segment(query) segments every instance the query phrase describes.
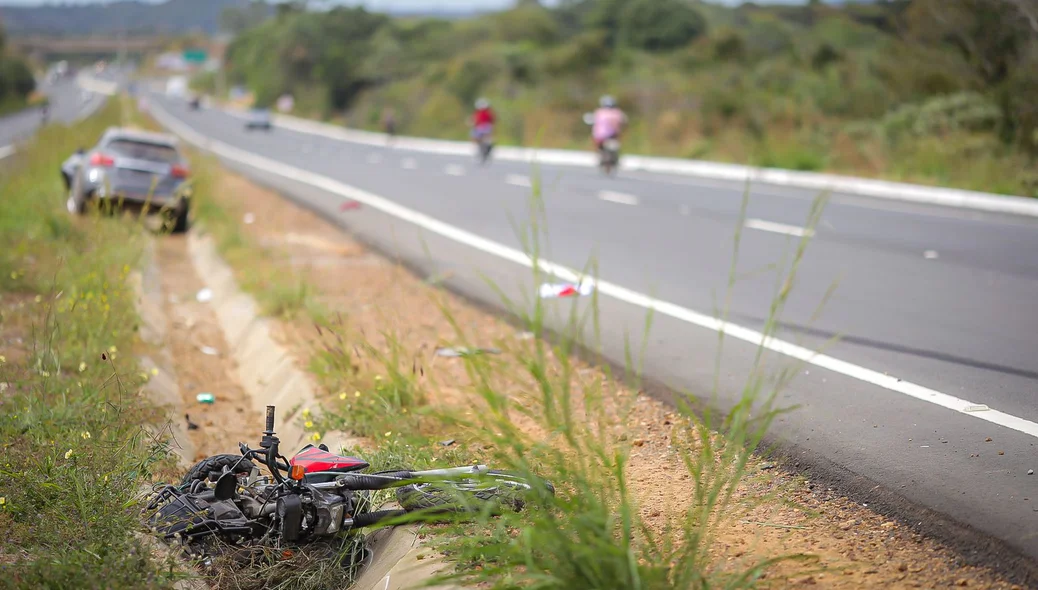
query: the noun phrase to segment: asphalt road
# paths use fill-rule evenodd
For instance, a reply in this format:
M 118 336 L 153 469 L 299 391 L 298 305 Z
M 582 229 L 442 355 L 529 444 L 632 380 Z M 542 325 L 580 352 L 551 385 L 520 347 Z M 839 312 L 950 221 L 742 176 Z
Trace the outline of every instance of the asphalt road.
M 858 480 L 858 499 L 888 491 L 1002 541 L 1031 558 L 1038 557 L 1038 474 L 1035 422 L 1038 416 L 1038 221 L 835 194 L 825 209 L 801 265 L 777 335 L 850 364 L 846 371 L 800 365 L 797 379 L 778 396 L 780 404 L 798 407 L 778 421 L 772 431 L 794 454 L 815 467 L 831 461 L 844 477 Z M 579 269 L 594 259 L 601 279 L 712 316 L 725 300 L 744 186 L 738 184 L 656 174 L 627 173 L 610 180 L 587 168 L 542 167 L 546 239 L 542 257 Z M 514 227 L 530 219 L 531 166 L 498 161 L 481 168 L 471 159 L 359 145 L 277 128 L 272 133 L 246 132 L 242 119 L 216 110 L 189 111 L 182 102 L 154 96 L 155 103 L 196 132 L 229 145 L 367 191 L 461 229 L 512 248 L 523 247 Z M 453 272 L 450 287 L 499 308 L 500 297 L 484 283 L 487 277 L 521 303 L 537 291 L 529 269 L 408 224 L 371 207 L 341 212 L 342 197 L 254 165 L 227 163 L 319 210 L 378 247 L 429 273 Z M 775 265 L 789 262 L 816 195 L 789 188 L 752 186 L 729 308 L 731 322 L 759 331 L 764 327 L 779 282 Z M 656 314 L 645 347 L 645 375 L 676 389 L 707 398 L 713 390 L 718 334 L 679 317 Z M 626 335 L 639 348 L 647 312 L 629 299 L 600 298 L 602 351 L 614 361 L 623 362 Z M 1013 429 L 920 400 L 860 376 L 863 368 L 996 409 L 1023 420 Z M 729 338 L 725 341 L 718 398 L 723 406 L 735 401 L 752 365 L 757 346 Z M 958 526 L 937 517 L 911 525 L 949 535 Z M 769 367 L 796 366 L 790 358 L 769 352 Z M 906 515 L 919 513 L 884 501 L 887 509 Z
M 64 78 L 52 84 L 44 84 L 40 89 L 50 97 L 49 123 L 68 123 L 93 113 L 104 101 L 104 96 L 81 90 L 73 78 Z M 38 130 L 41 123 L 41 111 L 37 108 L 31 108 L 0 118 L 0 151 L 30 137 Z

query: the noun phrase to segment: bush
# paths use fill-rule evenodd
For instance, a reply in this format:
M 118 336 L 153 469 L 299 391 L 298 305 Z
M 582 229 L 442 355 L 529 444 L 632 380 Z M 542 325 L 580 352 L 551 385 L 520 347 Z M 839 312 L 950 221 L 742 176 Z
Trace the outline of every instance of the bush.
M 707 24 L 703 16 L 687 3 L 680 0 L 631 0 L 623 7 L 621 28 L 624 40 L 629 46 L 655 52 L 672 50 L 686 45 L 706 32 Z
M 980 94 L 964 92 L 932 99 L 923 103 L 905 105 L 891 112 L 882 119 L 880 125 L 887 138 L 895 141 L 908 137 L 935 137 L 961 131 L 980 132 L 993 132 L 1001 120 L 1002 114 L 998 107 Z
M 544 68 L 550 73 L 558 75 L 574 73 L 585 73 L 589 70 L 600 67 L 609 63 L 613 53 L 609 45 L 607 33 L 601 31 L 582 33 L 569 42 L 553 50 L 546 55 Z

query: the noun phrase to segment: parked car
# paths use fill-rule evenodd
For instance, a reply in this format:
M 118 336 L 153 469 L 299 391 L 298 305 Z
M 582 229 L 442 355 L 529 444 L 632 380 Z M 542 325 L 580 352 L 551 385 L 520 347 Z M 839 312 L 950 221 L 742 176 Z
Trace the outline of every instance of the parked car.
M 261 129 L 269 131 L 272 127 L 271 113 L 270 113 L 269 109 L 257 108 L 249 110 L 246 120 L 246 130 Z
M 189 176 L 187 164 L 172 135 L 147 132 L 134 129 L 112 127 L 106 130 L 96 145 L 88 150 L 79 149 L 61 165 L 61 174 L 68 190 L 67 207 L 72 214 L 83 214 L 91 201 L 111 203 L 113 207 L 164 215 L 174 234 L 188 230 L 190 187 L 186 182 Z

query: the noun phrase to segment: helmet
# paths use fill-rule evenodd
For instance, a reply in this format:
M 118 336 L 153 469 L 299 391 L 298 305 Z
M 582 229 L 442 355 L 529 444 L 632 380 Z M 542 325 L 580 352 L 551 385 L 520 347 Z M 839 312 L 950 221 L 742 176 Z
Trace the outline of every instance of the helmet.
M 604 108 L 612 108 L 616 106 L 616 101 L 612 96 L 606 95 L 600 98 L 600 106 Z
M 490 107 L 490 102 L 484 98 L 479 98 L 475 103 L 475 109 L 480 110 L 486 109 Z

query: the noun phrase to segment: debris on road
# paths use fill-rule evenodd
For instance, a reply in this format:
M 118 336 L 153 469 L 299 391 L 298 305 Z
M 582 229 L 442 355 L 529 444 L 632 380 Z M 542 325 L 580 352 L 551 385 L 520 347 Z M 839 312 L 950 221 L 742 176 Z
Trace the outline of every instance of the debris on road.
M 967 406 L 962 410 L 965 412 L 973 412 L 988 411 L 991 409 L 987 405 L 981 404 L 972 404 Z
M 577 296 L 586 296 L 591 294 L 594 290 L 593 284 L 583 282 L 578 285 L 570 283 L 560 283 L 554 284 L 546 283 L 541 285 L 539 292 L 540 298 L 559 298 Z
M 215 403 L 215 397 L 212 393 L 205 392 L 197 394 L 196 399 L 199 403 L 210 404 Z
M 1033 469 L 1029 469 L 1027 473 L 1028 475 L 1032 475 L 1034 474 L 1034 470 Z
M 761 465 L 760 470 L 769 470 L 774 468 L 777 466 L 773 463 L 765 463 Z
M 924 252 L 924 258 L 929 259 L 935 259 L 939 258 L 939 255 L 937 251 L 933 250 L 928 250 Z
M 191 420 L 188 414 L 185 414 L 185 419 L 187 424 L 187 428 L 189 431 L 192 430 L 197 430 L 199 429 L 199 425 L 191 421 Z
M 196 296 L 196 300 L 200 302 L 208 302 L 212 300 L 213 294 L 212 290 L 208 288 L 203 288 L 197 292 Z
M 247 225 L 252 225 L 255 221 L 255 215 L 252 213 L 245 213 L 243 217 L 243 223 Z
M 448 439 L 450 440 L 441 441 L 438 443 L 442 446 L 449 447 L 447 446 L 451 446 L 457 442 L 453 439 Z
M 435 352 L 436 356 L 455 358 L 459 357 L 472 356 L 483 354 L 500 354 L 501 350 L 494 348 L 481 348 L 471 349 L 464 347 L 457 348 L 437 348 Z
M 353 200 L 349 200 L 342 203 L 339 207 L 340 212 L 344 212 L 349 210 L 353 210 L 360 209 L 361 206 L 359 202 Z
M 211 356 L 215 356 L 219 355 L 218 349 L 208 346 L 199 346 L 199 350 L 204 354 Z

